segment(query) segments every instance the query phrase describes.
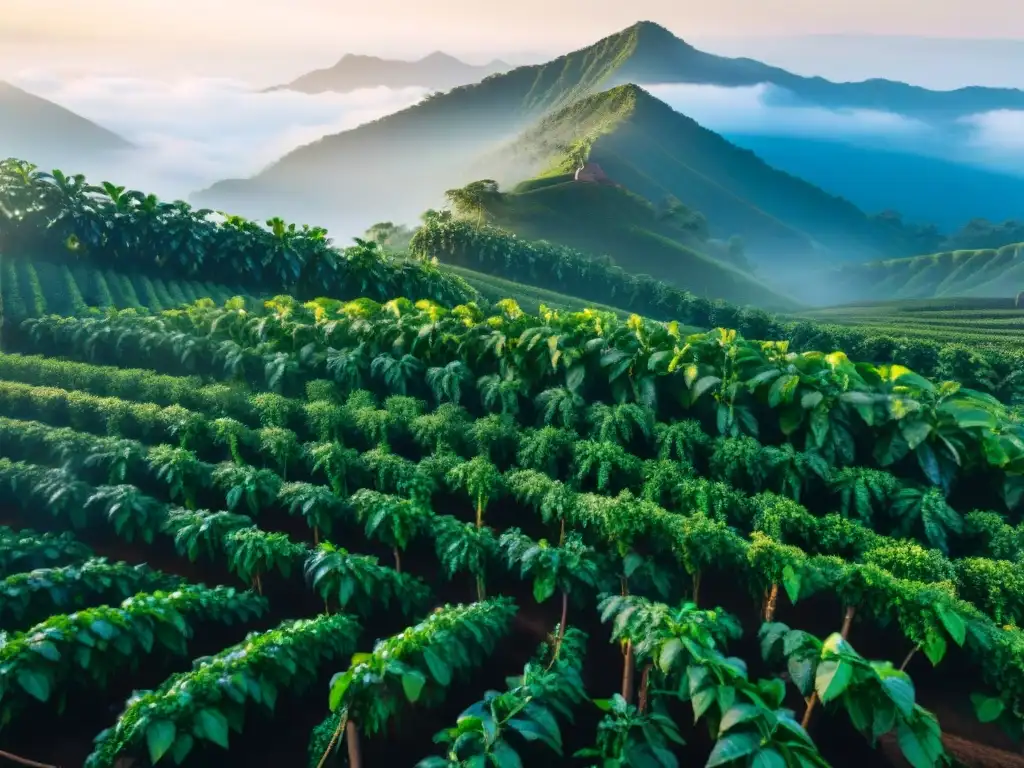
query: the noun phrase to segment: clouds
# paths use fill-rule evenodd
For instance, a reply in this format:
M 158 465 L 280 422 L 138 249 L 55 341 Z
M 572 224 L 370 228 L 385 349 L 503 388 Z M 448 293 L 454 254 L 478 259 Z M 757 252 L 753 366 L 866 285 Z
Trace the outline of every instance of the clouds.
M 1001 110 L 967 117 L 960 122 L 970 131 L 967 143 L 968 151 L 989 167 L 1024 175 L 1024 112 L 1020 111 Z
M 1002 111 L 968 116 L 951 125 L 932 124 L 922 120 L 884 111 L 857 109 L 830 109 L 801 103 L 785 89 L 766 84 L 750 87 L 729 88 L 716 86 L 671 84 L 643 86 L 653 95 L 708 128 L 729 135 L 783 136 L 841 141 L 863 147 L 894 150 L 938 158 L 1015 175 L 1024 175 L 1024 112 Z
M 705 126 L 722 133 L 754 133 L 760 135 L 770 135 L 843 138 L 883 138 L 900 137 L 918 140 L 931 137 L 935 130 L 923 121 L 881 111 L 854 109 L 835 110 L 799 104 L 786 90 L 770 84 L 732 88 L 704 85 L 671 84 L 644 86 L 651 94 Z
M 52 101 L 115 132 L 138 147 L 115 160 L 98 163 L 82 158 L 82 168 L 68 168 L 169 197 L 183 197 L 218 180 L 252 175 L 291 150 L 325 135 L 346 130 L 415 104 L 428 92 L 422 88 L 397 89 L 377 88 L 348 93 L 311 95 L 282 91 L 261 94 L 245 83 L 230 79 L 196 78 L 171 81 L 123 77 L 89 77 L 62 79 L 43 72 L 24 72 L 10 80 L 17 86 Z

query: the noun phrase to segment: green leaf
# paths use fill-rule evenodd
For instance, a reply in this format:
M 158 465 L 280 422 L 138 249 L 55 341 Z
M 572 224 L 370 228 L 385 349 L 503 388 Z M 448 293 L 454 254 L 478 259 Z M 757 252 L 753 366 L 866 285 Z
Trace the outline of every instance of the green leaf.
M 930 758 L 930 753 L 934 751 L 935 746 L 929 743 L 931 739 L 929 734 L 922 734 L 905 722 L 900 722 L 897 731 L 897 740 L 905 759 L 915 768 L 933 768 L 935 762 Z
M 925 441 L 932 430 L 931 424 L 923 420 L 917 419 L 903 419 L 900 423 L 900 428 L 910 450 L 915 450 L 921 443 Z
M 176 727 L 174 723 L 166 720 L 159 720 L 151 723 L 146 730 L 146 737 L 150 760 L 154 764 L 159 761 L 173 744 L 176 737 Z
M 344 696 L 352 681 L 352 672 L 338 673 L 333 677 L 330 684 L 329 703 L 329 707 L 332 712 L 337 710 L 341 703 Z M 356 664 L 353 659 L 353 666 Z
M 829 659 L 818 664 L 815 681 L 815 689 L 823 704 L 827 703 L 840 696 L 850 683 L 853 675 L 853 666 L 848 662 L 838 659 Z
M 1005 703 L 1000 699 L 996 697 L 989 697 L 982 694 L 972 693 L 970 697 L 974 708 L 977 719 L 982 723 L 988 723 L 993 722 L 999 718 L 1005 710 Z
M 445 686 L 449 685 L 452 675 L 452 671 L 448 664 L 443 660 L 433 647 L 428 647 L 424 653 L 424 659 L 431 674 L 440 685 Z
M 913 711 L 915 702 L 915 693 L 913 685 L 905 679 L 895 676 L 891 676 L 882 680 L 882 687 L 886 694 L 905 717 L 910 717 Z
M 757 751 L 761 745 L 761 740 L 759 735 L 755 733 L 734 733 L 717 742 L 708 759 L 705 768 L 713 768 L 740 759 Z
M 522 768 L 522 763 L 516 751 L 505 741 L 500 740 L 494 744 L 490 757 L 492 764 L 497 768 Z
M 795 604 L 799 599 L 802 580 L 801 575 L 793 569 L 792 565 L 786 565 L 783 570 L 782 579 L 784 588 L 791 602 Z
M 407 698 L 410 702 L 415 703 L 419 698 L 426 681 L 425 676 L 420 672 L 416 670 L 412 670 L 402 675 L 401 680 L 403 690 Z
M 666 673 L 670 672 L 674 664 L 685 648 L 679 638 L 671 638 L 662 646 L 658 660 L 658 667 L 661 671 Z
M 51 690 L 50 678 L 46 674 L 39 672 L 35 672 L 29 669 L 24 668 L 17 671 L 17 681 L 26 692 L 34 698 L 44 702 L 48 700 Z
M 936 612 L 941 622 L 954 641 L 958 646 L 962 646 L 966 638 L 966 624 L 959 614 L 956 613 L 940 602 L 935 602 L 935 608 Z
M 929 630 L 926 634 L 926 638 L 923 647 L 924 652 L 934 666 L 938 665 L 945 655 L 947 648 L 947 643 L 944 637 L 936 632 Z
M 760 710 L 755 706 L 751 704 L 740 703 L 733 706 L 724 713 L 720 722 L 719 731 L 720 736 L 737 725 L 744 723 L 756 718 L 760 714 Z
M 790 657 L 787 661 L 787 666 L 790 676 L 794 683 L 803 695 L 808 695 L 812 689 L 814 682 L 813 676 L 815 669 L 813 660 L 808 658 L 802 658 Z
M 694 712 L 694 722 L 696 723 L 708 710 L 717 700 L 717 693 L 716 688 L 712 687 L 692 693 L 691 702 Z
M 786 768 L 786 761 L 779 752 L 772 748 L 768 747 L 759 751 L 754 755 L 750 764 L 752 768 Z
M 186 758 L 194 745 L 194 738 L 189 734 L 179 734 L 171 750 L 171 757 L 174 761 L 176 765 L 180 765 Z
M 228 723 L 226 717 L 218 710 L 203 708 L 196 714 L 196 723 L 199 735 L 203 735 L 210 741 L 228 750 Z
M 533 586 L 533 595 L 536 602 L 540 603 L 544 602 L 551 597 L 554 593 L 556 586 L 554 573 L 546 572 L 536 577 Z

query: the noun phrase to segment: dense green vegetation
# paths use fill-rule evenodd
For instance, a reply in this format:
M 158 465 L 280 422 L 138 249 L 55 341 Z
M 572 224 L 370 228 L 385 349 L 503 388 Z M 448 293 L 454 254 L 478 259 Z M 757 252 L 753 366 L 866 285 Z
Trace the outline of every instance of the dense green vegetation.
M 214 211 L 194 209 L 185 201 L 161 202 L 154 196 L 105 182 L 99 187 L 89 185 L 83 175 L 45 174 L 29 163 L 11 159 L 0 162 L 0 196 L 3 227 L 0 231 L 0 253 L 67 265 L 86 260 L 91 268 L 173 279 L 204 279 L 223 284 L 240 285 L 257 293 L 287 290 L 308 299 L 323 293 L 354 298 L 365 295 L 381 298 L 407 292 L 446 301 L 463 301 L 474 297 L 474 292 L 458 279 L 441 273 L 429 263 L 394 262 L 374 248 L 359 244 L 342 252 L 332 247 L 324 228 L 287 224 L 279 218 L 269 220 L 266 226 L 235 216 L 214 218 Z M 35 290 L 21 300 L 35 301 Z
M 831 287 L 824 290 L 825 299 L 836 302 L 869 299 L 879 300 L 940 298 L 944 299 L 1014 297 L 1024 288 L 1024 244 L 1016 243 L 993 249 L 948 251 L 915 257 L 844 266 L 824 276 L 824 282 Z
M 712 295 L 729 301 L 768 307 L 793 308 L 794 302 L 775 293 L 750 273 L 737 238 L 732 248 L 724 242 L 708 239 L 706 220 L 679 204 L 669 211 L 660 211 L 645 200 L 621 188 L 605 185 L 575 183 L 570 174 L 547 178 L 544 184 L 520 185 L 515 192 L 483 196 L 478 211 L 487 222 L 530 240 L 544 240 L 590 253 L 595 257 L 607 256 L 626 271 L 635 274 L 647 274 L 699 294 Z M 475 216 L 471 184 L 467 189 L 451 190 L 459 211 L 472 220 Z M 746 270 L 724 260 L 731 256 L 746 266 Z
M 222 302 L 233 296 L 245 294 L 235 285 L 223 285 L 196 280 L 151 278 L 136 272 L 97 268 L 87 264 L 57 263 L 47 260 L 5 255 L 0 264 L 0 299 L 5 319 L 12 322 L 48 314 L 67 315 L 86 314 L 92 307 L 104 310 L 111 308 L 159 311 L 175 308 L 202 298 L 210 298 Z
M 48 765 L 114 766 L 224 763 L 326 766 L 457 765 L 705 766 L 859 766 L 883 760 L 876 744 L 885 736 L 914 768 L 931 768 L 962 754 L 963 742 L 943 743 L 942 733 L 1008 746 L 1024 734 L 1024 580 L 1024 426 L 998 398 L 954 381 L 931 380 L 896 362 L 855 362 L 843 352 L 791 351 L 787 341 L 753 340 L 721 327 L 694 335 L 679 324 L 595 309 L 523 311 L 515 301 L 446 303 L 449 287 L 478 296 L 427 259 L 403 260 L 361 241 L 341 293 L 359 298 L 203 298 L 173 309 L 129 309 L 55 314 L 59 293 L 43 289 L 54 275 L 80 277 L 61 260 L 9 260 L 24 318 L 6 322 L 0 365 L 0 596 L 0 724 L 5 750 Z M 763 312 L 702 299 L 563 249 L 536 246 L 438 214 L 415 235 L 413 247 L 449 248 L 440 236 L 477 239 L 479 255 L 543 285 L 634 287 L 617 297 L 709 326 L 737 318 L 754 339 L 772 332 L 823 333 L 823 325 L 790 326 Z M 933 368 L 981 377 L 980 359 L 923 345 L 888 354 L 935 352 Z M 79 251 L 81 275 L 116 274 L 107 251 Z M 388 294 L 411 274 L 425 293 L 415 301 Z M 985 390 L 1012 400 L 1017 383 L 991 380 Z M 19 231 L 32 243 L 55 227 Z
M 869 741 L 891 731 L 913 766 L 937 765 L 943 752 L 928 701 L 952 692 L 945 665 L 968 665 L 978 717 L 1014 731 L 1024 673 L 1015 623 L 1024 618 L 1024 588 L 1011 576 L 1021 555 L 1019 479 L 1024 448 L 1019 428 L 997 402 L 898 368 L 854 365 L 841 356 L 795 355 L 721 331 L 684 339 L 670 326 L 593 312 L 529 316 L 508 301 L 491 317 L 470 306 L 448 310 L 429 302 L 315 302 L 304 306 L 282 297 L 261 308 L 206 303 L 162 314 L 31 320 L 19 343 L 48 357 L 0 356 L 0 505 L 7 519 L 73 530 L 101 552 L 124 539 L 141 560 L 161 552 L 162 575 L 201 565 L 252 591 L 155 592 L 119 608 L 99 602 L 120 591 L 72 575 L 107 566 L 48 563 L 32 598 L 38 611 L 52 602 L 50 582 L 76 583 L 77 619 L 59 613 L 4 645 L 11 723 L 22 723 L 61 687 L 106 700 L 122 643 L 104 635 L 117 615 L 140 627 L 174 607 L 190 634 L 206 635 L 210 617 L 270 604 L 272 624 L 138 693 L 96 744 L 64 718 L 68 763 L 111 767 L 122 755 L 152 762 L 213 758 L 225 747 L 240 761 L 267 747 L 256 725 L 310 703 L 324 720 L 309 737 L 309 766 L 346 751 L 350 764 L 457 765 L 477 754 L 500 766 L 555 759 L 581 766 L 616 758 L 622 766 L 677 765 L 683 756 L 729 765 L 845 765 L 870 759 Z M 72 620 L 90 626 L 90 655 L 68 654 L 53 633 Z M 525 660 L 510 650 L 531 636 L 544 647 L 501 692 L 482 694 Z M 297 760 L 307 733 L 274 729 L 276 755 Z M 424 614 L 428 593 L 476 601 Z M 139 364 L 163 375 L 73 359 Z M 40 740 L 11 740 L 44 760 Z M 161 635 L 165 648 L 142 665 L 181 653 Z M 860 744 L 843 731 L 848 721 L 868 737 Z M 397 725 L 407 739 L 378 738 Z M 118 343 L 89 343 L 97 331 Z M 403 631 L 404 615 L 424 618 Z M 698 722 L 678 710 L 689 701 Z
M 845 350 L 851 357 L 879 363 L 902 362 L 926 375 L 955 379 L 1007 402 L 1020 399 L 1024 357 L 1015 345 L 1015 337 L 1002 333 L 1002 329 L 974 337 L 970 316 L 956 322 L 952 328 L 916 328 L 897 317 L 885 321 L 886 314 L 871 312 L 882 320 L 864 327 L 864 312 L 850 313 L 839 310 L 810 314 L 815 320 L 768 314 L 762 310 L 706 299 L 645 276 L 630 275 L 613 263 L 563 246 L 523 240 L 501 229 L 439 214 L 430 216 L 413 237 L 410 251 L 416 256 L 465 265 L 477 271 L 540 287 L 558 285 L 582 298 L 622 308 L 651 318 L 679 322 L 694 328 L 734 327 L 747 337 L 788 342 L 793 350 Z

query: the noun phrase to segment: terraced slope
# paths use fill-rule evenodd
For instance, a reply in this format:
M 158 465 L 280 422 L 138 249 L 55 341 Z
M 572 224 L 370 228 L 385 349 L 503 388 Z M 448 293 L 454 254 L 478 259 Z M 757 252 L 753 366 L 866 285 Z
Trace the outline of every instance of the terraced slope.
M 908 258 L 845 265 L 834 272 L 818 276 L 829 289 L 823 291 L 825 301 L 835 303 L 869 298 L 877 300 L 916 299 L 988 298 L 1015 297 L 1024 287 L 1024 244 L 1013 244 L 997 249 L 951 251 Z

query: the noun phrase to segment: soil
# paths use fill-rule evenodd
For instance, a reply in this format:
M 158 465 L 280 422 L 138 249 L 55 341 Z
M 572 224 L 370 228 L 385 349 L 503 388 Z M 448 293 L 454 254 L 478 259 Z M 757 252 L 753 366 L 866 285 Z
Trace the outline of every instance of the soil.
M 248 632 L 270 628 L 288 618 L 315 616 L 324 609 L 321 601 L 303 585 L 301 572 L 288 579 L 267 577 L 262 581 L 271 607 L 266 615 L 243 626 L 196 625 L 187 659 L 148 654 L 105 690 L 68 688 L 65 714 L 57 720 L 53 708 L 41 705 L 18 718 L 18 728 L 5 732 L 0 748 L 45 763 L 69 768 L 82 765 L 96 735 L 115 721 L 132 690 L 155 687 L 171 673 L 191 668 L 191 658 L 214 653 L 242 640 Z M 558 595 L 537 606 L 532 597 L 532 584 L 500 572 L 488 579 L 488 593 L 512 596 L 520 608 L 510 632 L 491 657 L 494 661 L 453 682 L 442 704 L 429 710 L 411 705 L 380 735 L 362 740 L 365 766 L 413 766 L 419 759 L 438 752 L 431 738 L 489 689 L 504 690 L 506 677 L 518 674 L 560 618 Z M 220 768 L 227 765 L 275 768 L 305 765 L 310 732 L 325 716 L 330 677 L 346 664 L 340 659 L 325 665 L 315 683 L 303 691 L 282 692 L 274 715 L 250 706 L 243 735 L 232 734 L 229 763 L 221 749 L 208 746 L 196 750 L 186 765 Z M 918 653 L 908 669 L 914 680 L 918 702 L 938 715 L 948 752 L 968 766 L 1024 768 L 1024 758 L 995 726 L 978 724 L 968 702 L 978 673 L 958 649 L 952 648 L 937 671 Z M 243 585 L 220 563 L 202 559 L 194 564 L 179 556 L 167 538 L 150 544 L 124 542 L 102 529 L 78 534 L 101 557 L 147 564 L 201 583 Z M 884 739 L 877 750 L 852 728 L 846 715 L 833 715 L 826 706 L 817 710 L 809 728 L 824 757 L 836 768 L 904 765 L 894 738 Z M 570 601 L 569 623 L 592 636 L 584 669 L 585 689 L 594 697 L 610 697 L 621 685 L 622 657 L 618 645 L 600 640 L 609 637 L 608 625 L 602 625 L 590 598 Z M 746 633 L 728 651 L 748 661 L 752 680 L 777 673 L 762 663 L 756 634 L 761 596 L 737 594 L 729 574 L 709 572 L 702 579 L 700 605 L 724 607 L 742 620 Z M 403 569 L 424 578 L 433 588 L 437 605 L 475 600 L 474 580 L 464 575 L 449 581 L 441 575 L 432 543 L 417 540 L 402 556 Z M 776 619 L 823 637 L 840 628 L 843 612 L 836 598 L 821 594 L 794 607 L 781 595 Z M 582 706 L 573 724 L 562 727 L 566 758 L 531 746 L 523 751 L 524 763 L 536 768 L 584 764 L 569 757 L 578 749 L 592 745 L 600 713 L 596 707 Z M 849 640 L 866 658 L 902 659 L 908 649 L 898 631 L 869 628 L 855 620 Z M 537 519 L 506 499 L 489 506 L 486 521 L 501 530 L 516 524 L 535 539 L 551 534 Z M 686 756 L 704 759 L 714 744 L 703 724 L 693 727 L 689 705 L 677 704 L 669 708 L 687 743 Z M 369 650 L 374 638 L 391 635 L 411 623 L 395 610 L 382 610 L 365 619 L 359 650 Z M 366 540 L 356 528 L 342 526 L 330 537 L 357 552 L 377 555 L 383 563 L 393 564 L 391 551 Z M 302 522 L 280 511 L 261 514 L 258 523 L 263 529 L 285 531 L 296 540 L 311 540 L 312 535 Z M 51 517 L 27 519 L 15 512 L 0 510 L 0 524 L 48 531 L 61 529 Z M 466 499 L 456 496 L 438 497 L 434 504 L 469 521 L 473 514 Z M 787 706 L 802 715 L 804 702 L 790 685 Z

